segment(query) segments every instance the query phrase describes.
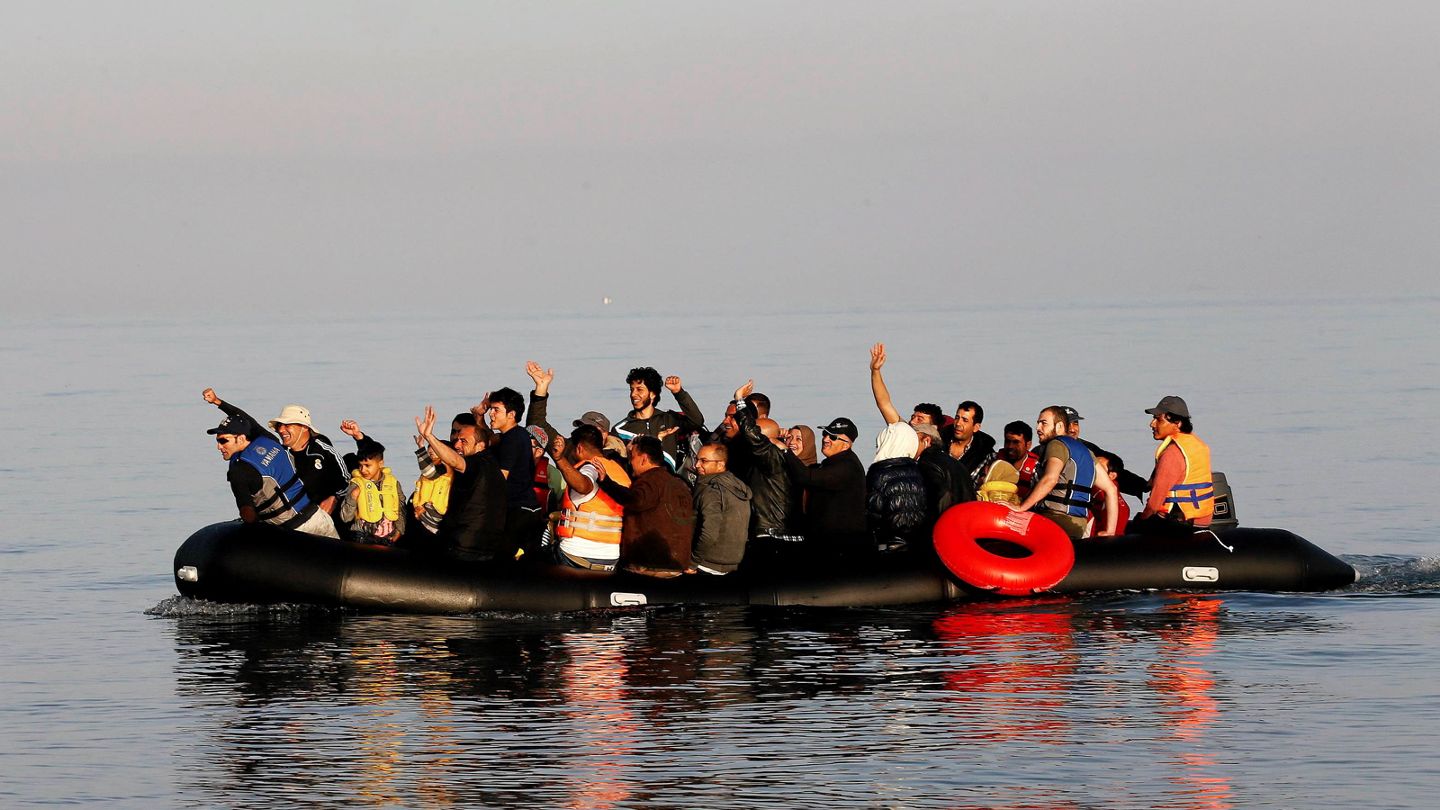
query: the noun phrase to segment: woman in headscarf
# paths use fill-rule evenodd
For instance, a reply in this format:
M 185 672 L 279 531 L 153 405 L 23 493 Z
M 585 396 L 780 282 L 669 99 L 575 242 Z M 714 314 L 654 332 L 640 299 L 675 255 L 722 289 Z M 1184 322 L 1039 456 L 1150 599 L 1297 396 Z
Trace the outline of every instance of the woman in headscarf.
M 785 433 L 785 441 L 789 452 L 793 455 L 807 468 L 818 465 L 818 455 L 814 430 L 806 425 L 794 425 Z M 808 524 L 808 491 L 791 475 L 791 494 L 790 515 L 798 517 L 795 527 L 799 533 L 809 537 Z

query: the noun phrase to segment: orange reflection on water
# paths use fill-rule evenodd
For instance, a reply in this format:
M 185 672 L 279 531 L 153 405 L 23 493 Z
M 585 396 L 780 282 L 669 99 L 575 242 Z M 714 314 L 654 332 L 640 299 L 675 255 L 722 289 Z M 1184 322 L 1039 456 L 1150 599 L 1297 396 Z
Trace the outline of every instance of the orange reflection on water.
M 1006 603 L 994 605 L 963 605 L 935 619 L 932 627 L 944 646 L 957 657 L 955 667 L 944 674 L 946 688 L 954 691 L 968 718 L 980 727 L 972 731 L 986 741 L 1001 741 L 1021 737 L 1048 744 L 1063 744 L 1070 725 L 1062 713 L 1067 682 L 1075 673 L 1073 626 L 1069 614 L 1023 610 L 1036 603 Z
M 1197 748 L 1204 740 L 1206 729 L 1220 717 L 1220 706 L 1214 695 L 1216 680 L 1213 674 L 1201 665 L 1201 660 L 1215 652 L 1223 603 L 1219 597 L 1190 595 L 1167 607 L 1167 612 L 1180 617 L 1179 623 L 1158 630 L 1161 641 L 1156 662 L 1149 668 L 1150 684 L 1166 708 L 1163 714 L 1172 738 L 1188 746 L 1171 761 L 1180 768 L 1172 781 L 1181 787 L 1188 806 L 1197 810 L 1228 810 L 1233 807 L 1232 787 L 1228 778 L 1213 775 L 1219 764 L 1213 754 Z
M 563 641 L 568 659 L 562 669 L 565 713 L 574 722 L 580 745 L 576 748 L 585 752 L 577 755 L 575 765 L 592 770 L 585 777 L 575 780 L 565 806 L 577 810 L 599 810 L 623 805 L 631 796 L 624 761 L 632 747 L 630 741 L 639 729 L 626 703 L 625 684 L 627 665 L 623 650 L 623 639 L 616 633 L 574 633 L 564 635 Z

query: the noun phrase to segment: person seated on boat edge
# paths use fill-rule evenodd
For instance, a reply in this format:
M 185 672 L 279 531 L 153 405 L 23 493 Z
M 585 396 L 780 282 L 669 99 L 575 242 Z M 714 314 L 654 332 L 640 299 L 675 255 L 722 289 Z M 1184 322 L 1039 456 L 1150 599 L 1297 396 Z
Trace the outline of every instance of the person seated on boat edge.
M 756 406 L 752 400 L 754 383 L 751 379 L 736 389 L 732 401 L 726 406 L 727 423 L 734 423 L 733 436 L 727 438 L 727 468 L 735 478 L 745 483 L 750 492 L 750 515 L 748 533 L 758 549 L 777 543 L 799 543 L 804 539 L 793 526 L 791 480 L 785 460 L 788 450 L 780 439 L 780 425 L 767 417 L 758 416 Z M 730 470 L 729 460 L 738 457 L 745 461 L 737 466 L 742 472 Z M 768 408 L 768 397 L 764 400 Z
M 1120 493 L 1142 498 L 1147 488 L 1146 480 L 1132 472 L 1124 471 L 1115 482 Z M 1102 448 L 1080 436 L 1082 417 L 1075 408 L 1067 405 L 1061 406 L 1070 420 L 1070 426 L 1066 434 L 1077 439 L 1083 444 L 1095 455 L 1105 452 Z M 1124 528 L 1123 523 L 1120 528 Z
M 282 410 L 279 416 L 269 421 L 271 435 L 287 448 L 292 458 L 292 463 L 300 477 L 310 500 L 332 516 L 349 485 L 347 468 L 329 438 L 314 431 L 309 410 L 302 405 L 288 404 Z M 202 394 L 205 400 L 229 415 L 241 415 L 253 425 L 258 425 L 257 421 L 243 410 L 220 399 L 213 388 L 206 388 Z
M 947 449 L 951 458 L 957 460 L 966 473 L 970 475 L 973 487 L 977 490 L 983 482 L 989 464 L 995 457 L 995 439 L 980 429 L 983 421 L 984 410 L 976 401 L 966 400 L 959 403 L 951 425 L 953 432 Z
M 592 424 L 580 423 L 572 431 L 568 442 L 559 436 L 553 437 L 547 450 L 566 485 L 562 499 L 560 517 L 555 530 L 558 541 L 553 547 L 552 559 L 558 565 L 598 571 L 613 571 L 619 560 L 623 533 L 624 507 L 598 485 L 602 479 L 613 479 L 620 485 L 629 486 L 631 481 L 623 466 L 603 454 L 603 434 Z
M 1130 521 L 1131 511 L 1123 493 L 1119 492 L 1118 481 L 1125 471 L 1123 459 L 1112 452 L 1102 450 L 1094 454 L 1097 465 L 1097 475 L 1108 477 L 1112 483 L 1116 483 L 1118 513 L 1115 521 L 1116 533 L 1121 534 L 1125 532 Z M 1108 521 L 1103 495 L 1098 488 L 1093 488 L 1091 502 L 1093 506 L 1091 524 L 1091 530 L 1086 532 L 1088 537 L 1096 526 L 1104 526 Z
M 1029 425 L 1017 419 L 1007 424 L 1003 432 L 1003 446 L 997 455 L 1012 465 L 1018 472 L 1017 496 L 1022 500 L 1029 495 L 1033 485 L 1039 460 L 1038 448 L 1031 448 L 1033 433 Z
M 973 489 L 958 481 L 965 478 L 957 462 L 938 446 L 940 432 L 932 421 L 933 413 L 917 411 L 908 423 L 915 436 L 914 467 L 920 478 L 924 491 L 922 525 L 907 530 L 906 535 L 928 531 L 940 513 L 952 506 L 967 493 L 969 501 L 974 499 Z M 890 436 L 892 442 L 904 432 L 889 428 L 901 423 L 899 412 L 895 408 L 883 376 L 883 367 L 888 358 L 883 343 L 876 343 L 870 350 L 870 382 L 873 398 L 888 428 L 877 440 L 877 447 Z M 907 470 L 897 479 L 895 474 L 888 473 L 884 476 L 888 486 L 893 488 L 898 481 L 910 479 L 909 465 L 887 461 L 883 467 L 905 466 Z M 867 480 L 874 496 L 872 477 L 878 474 L 873 464 Z M 873 532 L 876 515 L 872 514 L 870 519 Z M 881 460 L 877 452 L 876 461 Z
M 1092 488 L 1098 488 L 1103 493 L 1106 505 L 1107 521 L 1096 536 L 1113 536 L 1116 532 L 1115 518 L 1118 514 L 1118 493 L 1108 476 L 1097 475 L 1097 465 L 1093 455 L 1085 445 L 1067 434 L 1068 418 L 1062 406 L 1052 405 L 1040 411 L 1035 430 L 1041 442 L 1041 458 L 1038 477 L 1030 494 L 1019 505 L 1007 504 L 1014 511 L 1034 511 L 1056 522 L 1073 541 L 1085 538 L 1091 510 Z
M 439 525 L 434 539 L 419 550 L 446 552 L 462 560 L 501 563 L 514 562 L 516 549 L 508 544 L 505 528 L 506 512 L 506 480 L 493 454 L 486 449 L 495 441 L 491 429 L 477 423 L 452 425 L 451 444 L 439 441 L 433 433 L 435 415 L 433 407 L 427 405 L 423 416 L 415 419 L 417 431 L 435 453 L 438 459 L 453 471 L 448 507 Z
M 231 415 L 206 433 L 213 435 L 222 458 L 229 462 L 227 477 L 239 511 L 240 519 L 246 523 L 265 523 L 324 537 L 339 539 L 332 518 L 310 500 L 294 467 L 291 456 L 275 438 L 263 431 L 245 416 Z
M 631 440 L 628 452 L 633 478 L 629 488 L 606 476 L 599 481 L 601 489 L 624 508 L 619 568 L 634 573 L 665 578 L 679 576 L 691 568 L 691 549 L 695 518 L 694 507 L 690 489 L 667 467 L 661 439 L 649 436 L 638 436 Z
M 825 458 L 817 465 L 806 465 L 793 453 L 785 455 L 787 467 L 793 481 L 804 490 L 807 507 L 804 529 L 806 540 L 804 546 L 811 560 L 852 562 L 869 555 L 870 545 L 866 522 L 865 503 L 866 494 L 864 465 L 852 449 L 859 432 L 853 422 L 845 417 L 837 417 L 821 428 L 821 452 Z
M 728 448 L 722 442 L 710 442 L 701 446 L 695 460 L 699 476 L 693 492 L 695 515 L 695 534 L 692 550 L 692 565 L 700 574 L 725 575 L 737 570 L 746 555 L 751 517 L 752 491 L 747 485 L 727 470 Z
M 916 458 L 920 452 L 920 441 L 914 427 L 902 421 L 891 400 L 882 372 L 887 357 L 883 343 L 876 343 L 870 350 L 869 366 L 872 396 L 887 426 L 876 437 L 876 453 L 867 472 L 867 523 L 876 549 L 882 552 L 901 551 L 917 547 L 938 516 Z
M 671 392 L 682 411 L 658 410 L 655 406 L 659 399 L 662 384 L 660 374 L 653 367 L 638 367 L 630 370 L 625 381 L 629 387 L 632 410 L 610 429 L 612 433 L 627 444 L 635 437 L 644 436 L 659 438 L 662 442 L 665 464 L 672 470 L 679 469 L 679 433 L 681 428 L 700 429 L 704 423 L 703 415 L 690 394 L 683 389 L 681 378 L 673 375 L 665 378 L 662 386 Z
M 535 464 L 531 435 L 519 424 L 526 407 L 525 397 L 513 389 L 505 387 L 486 394 L 482 401 L 471 409 L 478 419 L 487 419 L 497 441 L 487 446 L 497 461 L 505 481 L 506 499 L 506 545 L 522 553 L 533 554 L 537 552 L 544 527 L 544 516 L 537 504 L 533 487 Z
M 366 544 L 393 545 L 404 535 L 406 525 L 403 492 L 391 470 L 384 462 L 384 446 L 363 433 L 355 420 L 344 420 L 340 426 L 342 431 L 354 439 L 357 446 L 356 457 L 357 465 L 351 475 L 351 484 L 339 508 L 339 525 L 344 527 L 344 539 Z
M 1155 407 L 1144 411 L 1152 416 L 1150 423 L 1153 438 L 1161 443 L 1155 453 L 1155 465 L 1149 481 L 1150 494 L 1141 512 L 1131 524 L 1131 530 L 1141 533 L 1169 535 L 1187 534 L 1195 528 L 1209 527 L 1214 513 L 1214 488 L 1209 446 L 1194 435 L 1190 411 L 1181 396 L 1164 396 Z

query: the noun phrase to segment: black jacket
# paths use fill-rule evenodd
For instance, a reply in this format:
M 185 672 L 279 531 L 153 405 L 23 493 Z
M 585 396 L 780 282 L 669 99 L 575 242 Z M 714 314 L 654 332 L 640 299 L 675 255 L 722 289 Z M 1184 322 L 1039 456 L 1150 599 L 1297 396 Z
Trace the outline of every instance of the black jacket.
M 970 444 L 958 462 L 970 476 L 972 484 L 972 489 L 977 489 L 981 484 L 990 464 L 996 456 L 995 452 L 996 442 L 993 437 L 982 431 L 978 431 L 972 435 Z
M 300 451 L 289 450 L 295 468 L 312 503 L 318 504 L 326 498 L 337 497 L 335 507 L 348 491 L 350 484 L 349 475 L 342 460 L 329 438 L 311 429 L 311 441 Z M 254 426 L 248 438 L 253 439 L 259 435 L 267 435 L 279 441 L 278 435 L 262 427 L 263 423 L 256 420 L 246 412 L 228 402 L 222 401 L 218 407 L 228 416 L 240 416 L 248 420 Z
M 661 433 L 674 428 L 678 429 L 667 434 L 661 440 L 667 463 L 673 470 L 678 468 L 680 463 L 679 438 L 682 433 L 703 428 L 704 416 L 688 392 L 682 389 L 673 396 L 682 409 L 682 412 L 656 410 L 650 420 L 640 420 L 633 410 L 612 426 L 611 433 L 626 442 L 639 435 L 657 437 Z
M 792 481 L 809 492 L 804 531 L 808 543 L 817 553 L 861 551 L 869 546 L 865 514 L 866 475 L 863 465 L 851 449 L 823 459 L 819 465 L 807 466 L 793 454 L 787 452 L 783 457 Z
M 739 474 L 752 492 L 750 531 L 752 537 L 766 530 L 783 535 L 791 531 L 794 523 L 789 512 L 792 501 L 790 477 L 787 473 L 785 458 L 790 454 L 770 441 L 759 428 L 752 409 L 748 406 L 737 409 L 735 420 L 739 428 L 739 435 L 733 449 L 744 454 L 749 461 L 739 465 L 743 472 Z
M 927 489 L 927 504 L 933 519 L 955 504 L 976 500 L 976 489 L 970 476 L 964 473 L 958 462 L 938 446 L 933 445 L 923 451 L 917 460 Z
M 926 487 L 917 460 L 910 458 L 894 458 L 873 463 L 867 474 L 866 518 L 868 526 L 877 544 L 883 547 L 896 543 L 911 544 L 923 539 L 929 527 Z

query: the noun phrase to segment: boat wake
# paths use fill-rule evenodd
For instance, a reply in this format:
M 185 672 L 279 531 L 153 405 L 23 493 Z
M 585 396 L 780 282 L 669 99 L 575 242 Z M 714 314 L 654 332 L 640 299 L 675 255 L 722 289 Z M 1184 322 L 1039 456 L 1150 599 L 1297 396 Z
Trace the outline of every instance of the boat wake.
M 1343 555 L 1342 559 L 1354 567 L 1359 574 L 1357 582 L 1341 593 L 1369 594 L 1440 595 L 1440 557 L 1418 557 L 1411 555 Z
M 253 604 L 223 603 L 177 595 L 164 599 L 143 612 L 148 616 L 167 618 L 195 617 L 240 618 L 283 616 L 294 616 L 310 614 L 323 614 L 344 612 L 342 608 L 328 608 L 320 606 L 301 604 Z

